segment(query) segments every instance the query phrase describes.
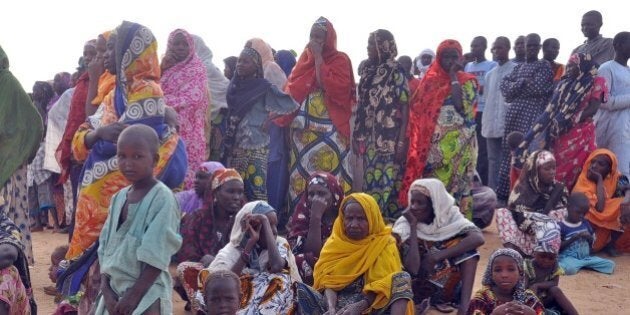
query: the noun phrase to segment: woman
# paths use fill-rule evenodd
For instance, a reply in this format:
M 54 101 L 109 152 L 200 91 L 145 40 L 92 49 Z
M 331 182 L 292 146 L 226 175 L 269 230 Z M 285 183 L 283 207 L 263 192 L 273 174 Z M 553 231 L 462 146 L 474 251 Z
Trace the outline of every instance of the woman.
M 201 309 L 195 303 L 195 292 L 200 289 L 198 285 L 198 273 L 210 264 L 219 250 L 228 244 L 230 230 L 234 222 L 234 215 L 242 208 L 243 198 L 243 180 L 235 169 L 220 169 L 215 171 L 210 183 L 204 190 L 206 194 L 204 207 L 185 216 L 181 223 L 182 246 L 176 256 L 176 260 L 179 264 L 177 270 L 177 278 L 175 282 L 175 290 L 189 303 L 193 303 L 192 308 Z M 187 305 L 188 310 L 192 305 Z
M 329 173 L 321 172 L 316 172 L 308 180 L 304 191 L 301 195 L 300 200 L 295 210 L 292 215 L 288 225 L 288 240 L 295 255 L 300 275 L 304 282 L 309 285 L 313 285 L 313 269 L 321 251 L 323 245 L 331 234 L 334 221 L 338 214 L 339 205 L 344 197 L 344 192 L 336 177 Z
M 274 58 L 276 62 L 280 67 L 283 71 L 287 77 L 289 77 L 297 62 L 296 58 L 297 54 L 292 50 L 280 50 L 275 54 Z
M 630 187 L 628 179 L 618 171 L 618 161 L 616 156 L 613 152 L 606 149 L 597 149 L 590 154 L 584 165 L 574 188 L 573 192 L 583 192 L 590 201 L 590 208 L 585 218 L 592 224 L 595 231 L 595 241 L 592 247 L 595 252 L 604 249 L 613 255 L 617 255 L 617 251 L 630 252 L 630 219 Z
M 546 253 L 551 249 L 558 253 L 560 245 L 560 231 L 557 222 L 563 219 L 566 215 L 566 209 L 568 194 L 565 186 L 555 180 L 556 161 L 552 153 L 548 151 L 541 150 L 535 152 L 530 155 L 510 196 L 507 208 L 497 209 L 496 220 L 500 238 L 505 246 L 515 249 L 526 256 L 531 256 L 536 246 L 542 246 Z
M 391 228 L 386 226 L 375 199 L 368 194 L 357 193 L 347 196 L 341 203 L 339 214 L 333 226 L 333 232 L 322 249 L 314 271 L 314 284 L 312 288 L 301 283 L 297 285 L 298 307 L 302 314 L 380 314 L 388 312 L 392 314 L 414 314 L 414 309 L 409 274 L 403 271 L 395 240 L 391 233 Z
M 18 226 L 23 237 L 24 251 L 30 265 L 34 263 L 32 251 L 31 237 L 28 213 L 27 188 L 27 166 L 36 153 L 43 135 L 43 129 L 42 118 L 19 82 L 9 70 L 9 59 L 0 45 L 0 139 L 3 139 L 0 143 L 0 197 L 4 200 L 2 212 Z M 19 151 L 14 148 L 21 148 Z
M 350 119 L 355 102 L 355 84 L 350 60 L 346 54 L 336 50 L 336 33 L 332 24 L 321 16 L 312 26 L 309 41 L 289 79 L 285 89 L 301 106 L 296 114 L 284 119 L 283 123 L 291 125 L 291 155 L 289 197 L 290 203 L 289 211 L 293 211 L 298 204 L 300 195 L 305 191 L 306 181 L 312 173 L 320 171 L 335 175 L 342 186 L 344 192 L 349 192 L 352 186 L 352 176 L 349 163 L 350 151 Z
M 204 196 L 208 188 L 214 173 L 219 170 L 226 169 L 221 163 L 211 161 L 202 163 L 195 173 L 195 177 L 193 183 L 193 188 L 188 190 L 176 193 L 175 196 L 179 204 L 182 215 L 184 215 L 195 212 L 202 207 Z
M 589 154 L 596 149 L 595 138 L 595 126 L 593 120 L 593 116 L 597 111 L 601 103 L 606 103 L 608 96 L 605 78 L 597 76 L 598 65 L 591 59 L 589 54 L 578 53 L 571 56 L 566 68 L 566 74 L 555 88 L 553 96 L 545 111 L 526 135 L 517 152 L 520 159 L 517 168 L 523 163 L 529 153 L 529 145 L 536 139 L 542 140 L 542 146 L 551 150 L 558 161 L 556 179 L 571 190 Z
M 478 248 L 484 244 L 484 237 L 479 229 L 462 215 L 453 198 L 447 191 L 440 180 L 432 178 L 414 180 L 408 192 L 408 208 L 394 225 L 393 232 L 400 240 L 400 252 L 405 268 L 412 276 L 412 284 L 414 295 L 414 302 L 417 306 L 430 297 L 430 302 L 440 308 L 446 308 L 450 303 L 458 309 L 458 314 L 464 314 L 467 310 L 472 291 L 476 269 L 479 258 Z
M 29 314 L 37 314 L 37 309 L 32 290 L 28 261 L 24 251 L 25 248 L 20 230 L 4 213 L 0 213 L 0 313 L 16 315 Z M 0 195 L 0 209 L 4 208 L 2 197 Z
M 456 40 L 445 40 L 438 47 L 436 60 L 429 68 L 412 100 L 411 115 L 409 131 L 409 148 L 402 192 L 399 198 L 400 203 L 406 205 L 405 194 L 410 184 L 417 178 L 437 178 L 443 182 L 447 190 L 455 199 L 466 219 L 472 219 L 472 180 L 475 170 L 477 158 L 477 146 L 475 128 L 474 109 L 477 87 L 474 75 L 463 72 L 460 62 L 462 55 L 461 45 Z
M 206 157 L 205 117 L 209 102 L 208 85 L 206 68 L 196 53 L 194 40 L 190 34 L 184 30 L 178 28 L 169 35 L 166 53 L 161 65 L 162 75 L 160 83 L 164 93 L 166 104 L 176 110 L 179 117 L 180 127 L 179 132 L 182 139 L 185 143 L 188 160 L 188 169 L 185 181 L 185 188 L 191 188 L 193 183 L 196 171 Z
M 219 252 L 208 268 L 200 274 L 201 283 L 205 283 L 209 273 L 216 270 L 225 269 L 230 270 L 241 277 L 241 308 L 237 314 L 293 314 L 293 296 L 292 283 L 301 281 L 296 267 L 295 259 L 285 238 L 277 236 L 277 218 L 276 211 L 267 203 L 263 201 L 254 201 L 246 204 L 236 215 L 230 237 L 230 242 L 224 247 Z
M 33 86 L 32 91 L 32 99 L 33 103 L 38 111 L 43 120 L 44 128 L 46 128 L 48 105 L 55 96 L 55 93 L 50 83 L 45 81 L 36 81 Z
M 407 81 L 402 70 L 396 60 L 397 48 L 393 35 L 389 31 L 380 29 L 370 34 L 367 47 L 368 59 L 361 65 L 358 99 L 352 144 L 354 153 L 362 156 L 363 170 L 355 170 L 353 178 L 363 184 L 361 190 L 373 196 L 377 201 L 385 219 L 397 218 L 401 209 L 397 203 L 398 192 L 402 179 L 402 166 L 406 155 L 405 131 L 407 127 L 408 115 L 407 107 L 409 95 Z
M 202 38 L 196 35 L 192 35 L 194 41 L 196 54 L 201 60 L 206 69 L 208 89 L 210 96 L 208 109 L 206 110 L 205 131 L 207 146 L 207 160 L 218 160 L 220 157 L 220 143 L 221 135 L 220 126 L 223 116 L 220 110 L 227 109 L 226 96 L 227 90 L 230 82 L 212 61 L 213 53 L 205 43 Z M 213 128 L 216 124 L 216 133 Z
M 245 191 L 247 200 L 268 200 L 267 187 L 276 187 L 266 183 L 271 139 L 267 128 L 270 123 L 271 116 L 286 115 L 296 110 L 298 106 L 292 98 L 278 90 L 278 88 L 263 77 L 263 65 L 261 55 L 253 48 L 245 47 L 239 57 L 236 74 L 228 89 L 227 101 L 229 110 L 223 156 L 224 165 L 237 169 L 245 181 Z

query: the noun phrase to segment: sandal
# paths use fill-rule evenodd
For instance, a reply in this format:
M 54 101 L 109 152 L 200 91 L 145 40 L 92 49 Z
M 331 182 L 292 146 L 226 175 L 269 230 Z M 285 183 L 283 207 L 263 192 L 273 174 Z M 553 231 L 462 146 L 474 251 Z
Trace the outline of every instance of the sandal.
M 436 310 L 442 313 L 448 313 L 446 314 L 453 313 L 451 312 L 458 310 L 452 306 L 448 304 L 437 304 L 433 306 Z

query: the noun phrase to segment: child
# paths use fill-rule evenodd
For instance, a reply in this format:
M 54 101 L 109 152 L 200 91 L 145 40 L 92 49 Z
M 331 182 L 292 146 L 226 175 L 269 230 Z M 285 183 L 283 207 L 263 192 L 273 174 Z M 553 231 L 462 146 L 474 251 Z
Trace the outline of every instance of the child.
M 154 177 L 153 171 L 158 159 L 159 140 L 156 132 L 146 125 L 136 124 L 124 129 L 117 141 L 117 155 L 118 167 L 125 177 L 132 185 L 124 188 L 114 195 L 110 204 L 108 216 L 99 238 L 98 256 L 101 275 L 101 296 L 97 301 L 95 314 L 172 314 L 172 281 L 168 271 L 170 259 L 178 250 L 182 241 L 178 233 L 180 222 L 180 213 L 175 197 L 169 188 Z
M 616 264 L 612 261 L 591 255 L 591 246 L 593 242 L 593 229 L 585 218 L 585 214 L 589 211 L 590 203 L 586 195 L 580 192 L 573 192 L 568 199 L 568 215 L 560 224 L 562 240 L 559 258 L 559 264 L 566 275 L 573 275 L 583 268 L 588 268 L 606 274 L 612 274 Z
M 204 288 L 204 304 L 213 306 L 208 309 L 207 315 L 214 315 L 218 314 L 227 315 L 235 315 L 239 309 L 240 305 L 241 291 L 240 293 L 241 283 L 239 278 L 234 272 L 227 270 L 216 270 L 208 275 Z
M 52 283 L 56 283 L 58 275 L 59 267 L 60 263 L 64 260 L 66 252 L 68 251 L 68 245 L 62 245 L 64 246 L 59 246 L 55 248 L 51 254 L 51 265 L 49 268 L 49 278 Z M 56 287 L 52 286 L 44 287 L 44 292 L 48 295 L 57 296 L 58 294 Z
M 544 314 L 544 307 L 533 292 L 525 288 L 524 284 L 522 264 L 522 257 L 517 251 L 507 248 L 501 248 L 494 251 L 489 260 L 482 280 L 483 288 L 476 292 L 469 305 L 467 314 L 472 315 L 499 315 L 509 314 L 540 315 Z
M 557 246 L 545 246 L 542 241 L 533 249 L 533 258 L 525 260 L 523 266 L 526 286 L 536 294 L 546 309 L 545 314 L 560 314 L 577 315 L 578 313 L 572 304 L 559 287 L 559 277 L 563 272 L 558 264 L 557 255 L 558 250 Z M 551 241 L 546 244 L 552 244 Z

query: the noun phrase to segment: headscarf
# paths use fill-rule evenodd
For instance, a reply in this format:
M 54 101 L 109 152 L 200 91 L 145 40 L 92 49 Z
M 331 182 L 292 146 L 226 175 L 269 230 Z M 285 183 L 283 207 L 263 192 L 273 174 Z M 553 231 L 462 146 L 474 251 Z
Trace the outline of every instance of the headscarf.
M 540 166 L 555 159 L 551 152 L 543 150 L 533 152 L 526 162 L 521 172 L 520 177 L 511 194 L 508 203 L 508 208 L 513 211 L 522 212 L 542 212 L 547 202 L 551 198 L 551 194 L 556 184 L 554 179 L 554 185 L 544 186 L 540 183 L 539 172 L 538 170 Z M 561 205 L 567 205 L 566 192 L 559 202 Z M 517 219 L 517 224 L 521 223 Z
M 275 56 L 276 62 L 284 72 L 287 77 L 290 75 L 293 69 L 296 64 L 296 57 L 292 51 L 286 50 L 279 50 L 276 54 Z
M 259 38 L 252 38 L 247 42 L 251 44 L 251 48 L 257 51 L 260 56 L 262 64 L 264 78 L 268 80 L 272 84 L 276 86 L 279 90 L 283 90 L 287 80 L 285 73 L 275 61 L 271 47 L 265 42 Z
M 24 90 L 19 82 L 9 70 L 9 59 L 0 45 L 0 187 L 3 187 L 17 169 L 35 155 L 43 135 L 43 126 L 42 119 L 27 93 Z
M 293 97 L 297 103 L 302 103 L 310 93 L 320 88 L 324 90 L 324 101 L 331 120 L 339 132 L 346 137 L 350 137 L 350 118 L 352 114 L 352 109 L 356 102 L 355 84 L 351 61 L 346 54 L 337 50 L 337 38 L 335 30 L 331 22 L 321 16 L 314 25 L 326 30 L 326 39 L 322 51 L 323 63 L 320 69 L 320 78 L 323 86 L 319 87 L 317 83 L 315 67 L 315 60 L 310 50 L 306 47 L 300 57 L 288 80 L 285 91 Z
M 523 266 L 523 258 L 516 250 L 508 248 L 499 248 L 492 253 L 487 264 L 485 272 L 482 279 L 482 285 L 490 287 L 496 285 L 492 278 L 493 265 L 496 258 L 502 256 L 506 256 L 512 258 L 516 262 L 520 276 L 518 281 L 513 291 L 513 300 L 517 302 L 524 303 L 526 298 L 525 291 L 525 284 Z
M 432 143 L 433 136 L 439 115 L 443 104 L 446 98 L 450 95 L 452 86 L 450 77 L 447 71 L 440 66 L 440 61 L 445 50 L 450 49 L 455 49 L 460 57 L 462 56 L 462 49 L 459 41 L 448 39 L 440 43 L 438 47 L 436 60 L 432 62 L 426 74 L 416 91 L 412 96 L 410 103 L 410 112 L 408 132 L 409 140 L 409 148 L 407 160 L 407 165 L 399 200 L 402 205 L 406 205 L 407 201 L 405 198 L 409 185 L 416 179 L 422 177 L 426 164 L 427 159 Z M 457 74 L 457 81 L 462 85 L 469 81 L 477 82 L 474 75 L 459 71 Z
M 16 224 L 4 213 L 0 213 L 0 244 L 8 244 L 13 246 L 17 249 L 18 255 L 17 259 L 13 264 L 17 269 L 29 299 L 32 314 L 36 314 L 37 307 L 33 296 L 32 289 L 29 266 L 28 265 L 28 261 L 24 252 L 24 245 L 22 242 L 22 235 L 20 230 Z M 0 55 L 1 57 L 2 50 L 0 46 Z
M 226 99 L 227 91 L 230 81 L 226 78 L 221 70 L 212 62 L 213 54 L 209 47 L 205 43 L 202 38 L 196 35 L 190 35 L 194 38 L 196 52 L 206 69 L 207 80 L 208 88 L 210 92 L 210 105 L 211 117 L 215 116 L 221 108 L 227 108 L 227 103 Z
M 212 175 L 217 171 L 223 169 L 225 169 L 224 165 L 219 162 L 213 161 L 208 161 L 201 164 L 197 170 L 202 171 L 210 175 Z
M 92 99 L 91 104 L 95 106 L 99 106 L 103 101 L 106 95 L 115 88 L 116 80 L 116 76 L 112 74 L 108 71 L 104 71 L 99 78 L 97 93 L 93 100 Z M 112 32 L 111 31 L 107 31 L 99 35 L 99 37 L 103 37 L 107 41 L 108 41 Z
M 432 57 L 432 62 L 436 61 L 435 60 L 435 52 L 432 51 L 434 50 L 428 49 L 424 49 L 415 59 L 415 67 L 418 69 L 419 73 L 419 78 L 423 78 L 431 65 L 432 64 L 426 65 L 426 66 L 422 64 L 421 59 L 422 56 L 428 55 Z
M 400 117 L 400 102 L 408 103 L 408 86 L 404 74 L 395 58 L 397 54 L 397 47 L 393 35 L 387 30 L 380 29 L 371 33 L 370 37 L 374 39 L 378 56 L 376 60 L 365 60 L 360 70 L 361 77 L 358 88 L 359 104 L 357 109 L 353 137 L 362 144 L 368 141 L 376 143 L 377 151 L 393 152 L 395 146 L 395 142 L 398 136 L 400 127 L 395 122 L 377 123 L 380 119 L 386 121 Z M 360 153 L 364 153 L 366 147 L 360 147 Z
M 314 269 L 314 286 L 315 290 L 332 289 L 338 291 L 346 287 L 360 277 L 365 278 L 363 292 L 370 292 L 376 295 L 374 301 L 367 311 L 384 308 L 391 298 L 393 275 L 402 271 L 402 265 L 394 237 L 391 234 L 391 228 L 385 225 L 378 205 L 372 196 L 364 193 L 354 193 L 344 198 L 341 204 L 339 214 L 333 226 L 333 232 L 324 245 Z M 361 240 L 353 240 L 347 237 L 344 230 L 343 211 L 348 203 L 353 202 L 360 204 L 364 211 L 369 225 L 369 231 L 368 236 Z
M 236 214 L 230 236 L 230 242 L 224 248 L 220 250 L 211 264 L 200 276 L 202 280 L 206 277 L 208 272 L 215 270 L 222 269 L 230 270 L 239 259 L 241 255 L 241 249 L 243 240 L 246 234 L 241 225 L 241 221 L 249 214 L 264 214 L 275 211 L 266 201 L 254 201 L 245 204 L 241 210 Z M 293 282 L 301 281 L 294 257 L 290 250 L 288 252 L 287 263 L 289 267 L 291 276 Z M 263 250 L 259 255 L 252 253 L 251 259 L 254 260 L 255 265 L 263 266 L 267 265 L 269 259 L 267 250 Z M 288 245 L 287 241 L 279 235 L 276 239 L 276 243 L 283 243 Z
M 332 174 L 325 172 L 315 172 L 310 177 L 297 205 L 295 210 L 291 217 L 288 238 L 293 239 L 299 236 L 307 237 L 310 219 L 310 207 L 308 204 L 308 188 L 312 185 L 320 185 L 329 190 L 332 196 L 332 204 L 330 207 L 338 210 L 340 204 L 344 197 L 344 192 L 337 178 Z M 330 228 L 322 225 L 322 237 L 326 236 L 330 233 L 323 233 Z
M 527 133 L 516 151 L 517 161 L 517 167 L 522 165 L 530 153 L 528 149 L 532 141 L 542 135 L 542 140 L 541 147 L 548 148 L 553 147 L 555 140 L 575 126 L 576 119 L 574 115 L 578 114 L 584 109 L 580 106 L 583 102 L 589 96 L 594 85 L 594 81 L 597 74 L 598 64 L 593 61 L 590 54 L 576 53 L 570 57 L 569 62 L 577 66 L 579 70 L 579 75 L 575 78 L 568 75 L 563 76 L 561 80 L 556 87 L 550 102 L 543 113 L 537 120 L 533 127 Z M 606 93 L 604 93 L 602 103 L 607 101 Z
M 191 189 L 176 193 L 175 196 L 182 212 L 185 214 L 196 211 L 202 207 L 204 202 L 204 196 L 199 196 L 195 190 L 196 189 Z M 218 170 L 226 168 L 220 162 L 209 161 L 201 164 L 197 169 L 198 172 L 203 172 L 212 177 L 214 173 Z
M 418 221 L 416 232 L 418 238 L 427 241 L 445 241 L 457 235 L 467 228 L 473 228 L 476 226 L 464 217 L 459 208 L 455 203 L 455 199 L 447 192 L 445 186 L 440 180 L 433 178 L 417 179 L 412 183 L 408 193 L 408 200 L 410 200 L 412 191 L 419 191 L 424 195 L 431 199 L 434 215 L 434 220 L 429 225 Z M 393 228 L 393 232 L 401 237 L 402 242 L 407 240 L 411 235 L 410 226 L 405 217 L 401 216 L 395 223 Z
M 624 198 L 613 198 L 622 174 L 618 169 L 618 160 L 616 156 L 611 150 L 601 148 L 596 150 L 591 153 L 585 162 L 581 172 L 574 187 L 573 192 L 583 192 L 589 200 L 590 208 L 586 215 L 587 219 L 598 226 L 613 230 L 620 230 L 621 226 L 619 222 L 620 208 Z M 588 172 L 591 166 L 593 159 L 601 154 L 609 157 L 611 161 L 611 171 L 607 176 L 603 177 L 603 183 L 606 200 L 604 210 L 600 212 L 595 209 L 598 200 L 597 193 L 597 184 L 588 179 Z
M 244 182 L 240 174 L 235 169 L 231 168 L 228 169 L 225 168 L 217 170 L 213 175 L 213 178 L 210 186 L 212 191 L 214 191 L 220 187 L 227 182 L 234 180 L 236 180 L 242 183 Z

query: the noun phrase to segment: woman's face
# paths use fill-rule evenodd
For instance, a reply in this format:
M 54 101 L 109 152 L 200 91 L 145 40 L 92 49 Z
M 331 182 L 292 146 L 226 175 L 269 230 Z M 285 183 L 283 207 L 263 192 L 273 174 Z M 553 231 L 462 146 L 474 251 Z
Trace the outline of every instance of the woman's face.
M 611 171 L 612 162 L 610 158 L 606 155 L 602 154 L 594 157 L 591 162 L 590 169 L 595 172 L 601 174 L 602 178 L 606 178 L 609 174 Z
M 356 202 L 348 202 L 345 207 L 343 211 L 343 217 L 344 229 L 345 233 L 350 239 L 355 240 L 361 240 L 368 236 L 369 232 L 369 224 L 364 210 L 360 204 Z
M 236 74 L 240 77 L 245 78 L 249 78 L 253 77 L 257 72 L 257 66 L 253 58 L 245 53 L 241 53 L 238 59 L 236 66 Z
M 107 49 L 107 44 L 108 40 L 104 37 L 105 36 L 99 35 L 97 39 L 96 48 L 97 53 L 104 54 L 104 53 Z
M 492 266 L 492 279 L 495 285 L 500 289 L 505 292 L 511 292 L 517 284 L 520 278 L 520 274 L 518 266 L 516 261 L 512 258 L 508 256 L 499 256 L 494 259 Z
M 242 182 L 238 180 L 231 180 L 226 182 L 217 189 L 215 194 L 218 208 L 226 211 L 229 215 L 233 215 L 237 213 L 241 208 L 243 204 L 244 190 L 244 186 Z
M 374 62 L 378 62 L 378 54 L 377 45 L 375 39 L 373 35 L 370 35 L 369 39 L 368 40 L 367 51 L 368 55 L 368 59 Z
M 115 75 L 117 71 L 116 66 L 115 49 L 117 36 L 114 34 L 112 34 L 107 42 L 106 47 L 106 49 L 103 56 L 104 60 L 104 66 L 107 70 L 111 74 Z
M 326 32 L 320 28 L 314 27 L 311 29 L 310 36 L 310 40 L 313 41 L 317 42 L 323 45 L 325 43 L 326 39 Z
M 420 222 L 426 224 L 431 224 L 435 218 L 434 209 L 433 210 L 431 199 L 427 196 L 417 190 L 411 190 L 411 197 L 409 203 L 410 210 L 414 217 Z
M 545 185 L 549 185 L 553 184 L 555 178 L 556 172 L 556 162 L 553 160 L 544 163 L 538 167 L 538 171 L 539 177 L 540 182 Z
M 198 171 L 195 173 L 195 177 L 193 183 L 193 188 L 195 192 L 198 197 L 203 197 L 211 178 L 210 174 L 203 171 Z
M 439 61 L 440 65 L 445 72 L 449 72 L 450 70 L 453 66 L 455 64 L 459 61 L 460 57 L 459 52 L 454 48 L 446 48 L 448 49 L 444 49 L 444 50 L 440 56 L 440 60 Z
M 172 42 L 171 49 L 176 61 L 179 62 L 184 61 L 188 57 L 190 48 L 185 36 L 181 33 L 177 33 L 174 37 Z
M 327 205 L 332 205 L 333 203 L 333 198 L 332 194 L 329 189 L 322 185 L 317 184 L 313 184 L 308 186 L 308 194 L 307 196 L 308 204 L 311 205 L 314 198 L 316 197 L 321 198 L 325 200 Z
M 92 45 L 85 45 L 83 51 L 83 61 L 85 66 L 89 65 L 92 60 L 96 57 L 97 52 L 96 48 Z
M 565 69 L 567 75 L 572 78 L 577 78 L 579 74 L 579 69 L 577 65 L 573 62 L 569 62 L 566 67 L 566 71 Z

